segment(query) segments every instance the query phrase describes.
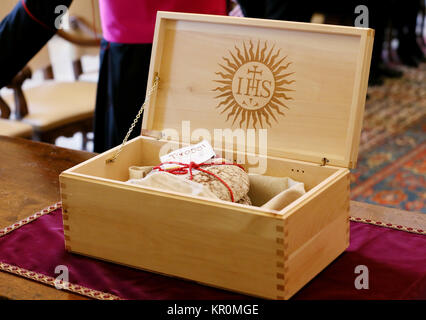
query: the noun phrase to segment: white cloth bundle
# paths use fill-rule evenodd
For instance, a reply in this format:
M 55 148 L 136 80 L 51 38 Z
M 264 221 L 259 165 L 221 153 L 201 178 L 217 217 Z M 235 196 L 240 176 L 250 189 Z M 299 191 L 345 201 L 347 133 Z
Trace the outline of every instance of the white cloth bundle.
M 178 192 L 191 195 L 211 198 L 218 199 L 218 197 L 207 187 L 199 183 L 191 181 L 192 180 L 183 179 L 173 174 L 165 172 L 152 172 L 144 178 L 140 179 L 136 178 L 131 178 L 128 182 L 132 184 L 143 186 L 158 188 L 163 190 L 170 191 Z
M 277 177 L 254 174 L 249 174 L 250 186 L 250 190 L 248 194 L 252 201 L 253 205 L 268 209 L 280 211 L 289 204 L 305 194 L 304 184 L 287 177 Z
M 248 174 L 249 183 L 244 183 L 249 189 L 248 194 L 241 196 L 245 191 L 236 189 L 236 194 L 240 193 L 236 202 L 243 204 L 252 205 L 268 209 L 280 211 L 305 193 L 304 184 L 287 177 L 277 177 L 254 174 Z M 130 179 L 128 182 L 136 185 L 152 187 L 164 190 L 177 192 L 195 196 L 226 200 L 223 196 L 228 196 L 227 192 L 223 190 L 219 194 L 215 188 L 212 189 L 208 184 L 199 183 L 181 176 L 165 172 L 152 171 L 152 167 L 144 166 L 146 167 L 129 167 L 129 173 Z M 215 182 L 216 188 L 222 186 L 212 179 Z M 208 176 L 202 179 L 209 178 Z

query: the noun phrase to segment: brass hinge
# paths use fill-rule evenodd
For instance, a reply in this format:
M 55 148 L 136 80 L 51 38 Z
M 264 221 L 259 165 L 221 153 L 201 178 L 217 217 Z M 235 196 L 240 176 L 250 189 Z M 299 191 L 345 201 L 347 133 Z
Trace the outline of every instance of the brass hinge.
M 322 161 L 320 165 L 320 166 L 324 166 L 328 163 L 331 162 L 326 158 L 325 157 L 320 160 Z
M 162 139 L 164 137 L 164 133 L 160 131 L 154 130 L 142 129 L 142 131 L 141 131 L 143 136 L 154 138 L 158 140 Z

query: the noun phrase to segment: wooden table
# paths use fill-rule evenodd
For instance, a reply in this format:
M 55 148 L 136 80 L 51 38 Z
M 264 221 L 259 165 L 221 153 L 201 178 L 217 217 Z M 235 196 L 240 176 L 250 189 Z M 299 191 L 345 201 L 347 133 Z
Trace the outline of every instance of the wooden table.
M 0 136 L 0 228 L 4 228 L 22 219 L 47 206 L 60 201 L 58 176 L 62 171 L 94 156 L 96 154 L 60 148 L 52 145 L 15 138 L 4 137 Z M 5 272 L 0 272 L 0 297 L 11 299 L 84 299 L 84 297 L 55 289 Z M 351 216 L 387 223 L 399 224 L 425 230 L 426 226 L 426 215 L 351 201 Z
M 62 171 L 94 156 L 94 154 L 66 149 L 47 144 L 16 138 L 12 138 L 0 136 L 0 229 L 8 226 L 51 204 L 60 201 L 59 184 L 58 176 Z M 0 297 L 12 299 L 85 299 L 84 297 L 66 292 L 0 271 Z

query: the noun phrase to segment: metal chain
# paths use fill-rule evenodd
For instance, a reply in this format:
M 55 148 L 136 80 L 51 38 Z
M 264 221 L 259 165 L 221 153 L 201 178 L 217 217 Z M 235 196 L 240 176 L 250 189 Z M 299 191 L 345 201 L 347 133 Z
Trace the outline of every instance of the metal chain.
M 150 97 L 158 87 L 159 82 L 160 78 L 156 75 L 154 79 L 154 82 L 152 86 L 148 91 L 145 100 L 140 109 L 129 129 L 120 147 L 111 158 L 106 159 L 106 164 L 112 163 L 115 161 L 121 152 L 131 133 L 138 122 L 141 116 L 147 102 L 149 101 Z

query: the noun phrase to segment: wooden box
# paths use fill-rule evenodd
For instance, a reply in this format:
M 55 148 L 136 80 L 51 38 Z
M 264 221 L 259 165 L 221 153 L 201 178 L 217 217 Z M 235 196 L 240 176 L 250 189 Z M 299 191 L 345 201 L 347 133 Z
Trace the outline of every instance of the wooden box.
M 196 281 L 208 285 L 260 297 L 275 299 L 288 299 L 321 271 L 347 248 L 349 241 L 349 205 L 350 187 L 349 168 L 355 167 L 362 123 L 374 33 L 372 29 L 230 17 L 159 12 L 156 25 L 149 80 L 149 87 L 157 74 L 160 81 L 145 110 L 141 136 L 128 142 L 115 162 L 106 163 L 118 147 L 101 154 L 62 173 L 60 179 L 66 248 L 72 252 L 146 270 Z M 160 152 L 164 146 L 178 146 L 196 142 L 206 129 L 216 150 L 244 163 L 249 171 L 259 171 L 259 162 L 267 165 L 261 173 L 271 176 L 288 177 L 304 182 L 307 193 L 280 211 L 197 197 L 127 184 L 129 165 L 158 165 Z M 257 145 L 249 148 L 243 140 L 232 138 L 233 133 L 247 134 L 247 140 L 250 132 L 255 134 Z M 218 137 L 220 132 L 231 134 L 231 140 Z M 267 134 L 267 147 L 264 139 Z

